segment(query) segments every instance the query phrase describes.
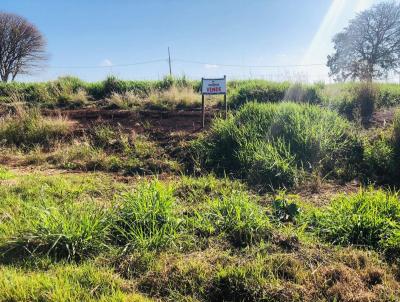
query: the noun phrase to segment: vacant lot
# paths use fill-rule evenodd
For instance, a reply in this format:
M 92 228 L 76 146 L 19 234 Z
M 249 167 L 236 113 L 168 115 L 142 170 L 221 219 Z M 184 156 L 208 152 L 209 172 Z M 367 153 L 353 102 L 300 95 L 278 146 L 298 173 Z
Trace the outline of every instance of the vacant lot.
M 220 118 L 222 112 L 218 98 L 207 100 L 207 128 L 200 129 L 199 82 L 172 78 L 151 82 L 121 81 L 113 77 L 98 83 L 87 83 L 68 77 L 46 83 L 13 83 L 0 85 L 1 112 L 0 121 L 0 301 L 397 301 L 400 294 L 400 205 L 398 192 L 400 164 L 400 85 L 387 84 L 308 85 L 259 81 L 230 81 L 228 100 L 231 111 L 227 119 Z

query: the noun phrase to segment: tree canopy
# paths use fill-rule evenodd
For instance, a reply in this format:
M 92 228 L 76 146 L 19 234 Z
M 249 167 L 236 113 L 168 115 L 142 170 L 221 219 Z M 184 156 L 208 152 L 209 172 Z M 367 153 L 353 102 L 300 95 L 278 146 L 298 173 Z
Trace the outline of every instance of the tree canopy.
M 0 77 L 3 82 L 7 82 L 9 79 L 14 80 L 18 74 L 25 74 L 30 72 L 41 65 L 46 58 L 45 49 L 46 43 L 43 36 L 36 27 L 24 18 L 14 14 L 0 12 Z
M 400 66 L 400 4 L 393 2 L 384 2 L 376 5 L 371 8 L 360 13 L 350 21 L 348 26 L 341 32 L 335 35 L 333 39 L 335 52 L 328 56 L 328 61 L 327 65 L 330 69 L 330 75 L 335 77 L 338 80 L 356 79 L 370 81 L 386 77 L 390 71 L 396 71 Z

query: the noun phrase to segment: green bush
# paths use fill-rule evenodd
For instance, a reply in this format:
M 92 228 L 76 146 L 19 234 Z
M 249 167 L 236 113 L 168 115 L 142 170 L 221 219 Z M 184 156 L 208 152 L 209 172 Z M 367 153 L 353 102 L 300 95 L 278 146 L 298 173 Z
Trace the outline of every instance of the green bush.
M 358 112 L 356 112 L 360 117 L 362 123 L 365 124 L 369 123 L 375 110 L 375 104 L 377 100 L 377 88 L 373 84 L 369 83 L 362 83 L 356 86 L 355 93 L 355 105 Z
M 366 140 L 364 150 L 364 165 L 366 169 L 365 173 L 365 177 L 370 181 L 375 181 L 379 183 L 396 183 L 398 172 L 398 165 L 396 161 L 396 150 L 392 143 L 390 139 L 383 134 L 376 138 L 371 141 Z
M 397 110 L 394 115 L 393 124 L 391 127 L 386 130 L 375 133 L 365 138 L 364 143 L 364 177 L 369 181 L 374 181 L 374 182 L 398 185 L 400 178 L 400 167 L 399 163 L 400 155 L 400 111 Z
M 294 84 L 287 82 L 277 83 L 279 82 L 271 82 L 260 80 L 249 80 L 247 81 L 239 81 L 227 86 L 231 89 L 228 90 L 230 103 L 235 109 L 248 102 L 254 102 L 254 101 L 262 103 L 271 102 L 275 103 L 282 101 L 288 101 L 308 103 L 319 103 L 318 88 L 316 85 L 306 85 L 298 83 Z
M 316 228 L 318 234 L 325 239 L 336 244 L 347 245 L 361 245 L 379 249 L 394 249 L 399 250 L 398 229 L 399 231 L 400 204 L 398 194 L 370 188 L 351 195 L 342 195 L 333 199 L 329 207 L 317 211 L 313 219 L 313 223 Z
M 360 160 L 362 155 L 362 146 L 353 133 L 350 124 L 341 118 L 334 112 L 312 105 L 290 103 L 266 104 L 249 103 L 244 106 L 234 115 L 225 120 L 219 119 L 215 121 L 211 129 L 205 136 L 194 143 L 194 148 L 202 165 L 219 173 L 231 173 L 245 178 L 254 184 L 277 188 L 294 186 L 299 171 L 317 171 L 339 177 L 349 177 L 353 176 L 354 169 L 350 169 Z
M 259 80 L 253 80 L 247 81 L 239 82 L 236 87 L 228 91 L 229 95 L 230 105 L 236 108 L 248 102 L 258 101 L 259 102 L 278 102 L 283 100 L 288 89 L 290 85 L 288 82 L 280 83 L 276 83 Z

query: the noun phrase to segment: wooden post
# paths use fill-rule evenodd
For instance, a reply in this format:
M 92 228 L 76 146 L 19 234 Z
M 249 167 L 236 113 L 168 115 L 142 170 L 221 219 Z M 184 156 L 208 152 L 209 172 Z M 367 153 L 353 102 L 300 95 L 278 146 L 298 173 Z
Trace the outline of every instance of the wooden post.
M 172 77 L 172 73 L 171 62 L 170 49 L 168 46 L 168 57 L 169 67 L 169 71 L 170 77 Z
M 227 110 L 228 112 L 227 104 L 227 100 L 226 91 L 224 95 L 224 99 L 225 115 L 225 119 L 227 119 Z M 226 84 L 226 75 L 224 75 L 224 78 Z
M 202 128 L 206 127 L 205 126 L 205 105 L 204 94 L 202 94 Z
M 227 97 L 225 93 L 224 95 L 224 100 L 225 114 L 225 119 L 227 119 L 227 110 L 228 112 L 227 105 Z

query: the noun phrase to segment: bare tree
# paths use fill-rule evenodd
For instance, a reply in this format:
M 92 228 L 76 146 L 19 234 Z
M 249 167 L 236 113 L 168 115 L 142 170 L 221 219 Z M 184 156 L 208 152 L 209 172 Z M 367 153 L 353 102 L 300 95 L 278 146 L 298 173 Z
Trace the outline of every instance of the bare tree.
M 330 75 L 335 76 L 337 80 L 345 80 L 349 78 L 370 81 L 381 78 L 387 77 L 389 71 L 396 71 L 400 66 L 400 5 L 393 2 L 385 2 L 376 5 L 369 9 L 358 14 L 343 31 L 337 34 L 333 39 L 335 53 L 328 57 L 328 61 L 327 65 L 330 69 Z
M 36 27 L 24 18 L 14 14 L 0 12 L 0 77 L 3 82 L 7 82 L 9 79 L 14 80 L 18 74 L 26 74 L 39 67 L 46 59 L 45 47 L 46 43 L 43 36 Z

